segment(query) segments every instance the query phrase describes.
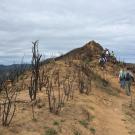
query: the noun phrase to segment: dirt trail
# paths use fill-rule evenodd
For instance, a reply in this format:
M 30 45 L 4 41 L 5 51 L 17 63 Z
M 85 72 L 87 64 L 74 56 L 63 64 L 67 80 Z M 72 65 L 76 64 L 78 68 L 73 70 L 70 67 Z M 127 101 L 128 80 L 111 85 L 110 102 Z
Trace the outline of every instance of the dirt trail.
M 128 133 L 128 129 L 127 131 L 126 126 L 123 120 L 125 119 L 124 113 L 122 111 L 122 104 L 123 104 L 122 100 L 114 99 L 116 100 L 111 102 L 115 102 L 115 106 L 114 106 L 107 108 L 108 107 L 104 108 L 103 109 L 103 113 L 101 113 L 101 115 L 99 117 L 101 126 L 100 128 L 102 131 L 96 134 L 99 135 L 100 135 L 101 132 L 102 132 L 102 135 L 129 135 Z
M 126 96 L 124 91 L 121 91 L 120 96 L 109 96 L 105 94 L 104 93 L 104 97 L 100 92 L 98 96 L 97 94 L 97 99 L 99 99 L 99 103 L 100 102 L 96 109 L 96 116 L 99 122 L 99 124 L 97 121 L 97 127 L 98 127 L 96 135 L 130 135 L 128 129 L 126 128 L 130 126 L 126 124 L 128 123 L 125 123 L 126 120 L 125 113 L 124 113 L 122 108 L 123 104 L 126 104 L 130 102 L 130 97 Z M 112 81 L 119 90 L 119 86 L 117 78 L 114 77 Z M 100 96 L 101 95 L 102 95 L 101 98 L 99 98 Z

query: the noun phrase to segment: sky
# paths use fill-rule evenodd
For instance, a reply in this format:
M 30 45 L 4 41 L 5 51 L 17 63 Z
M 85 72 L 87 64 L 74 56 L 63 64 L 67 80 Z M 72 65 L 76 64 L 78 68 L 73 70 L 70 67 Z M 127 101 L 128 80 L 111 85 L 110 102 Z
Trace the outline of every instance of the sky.
M 32 41 L 39 40 L 39 49 L 42 54 L 46 57 L 51 56 L 57 56 L 78 47 L 82 46 L 89 41 L 94 40 L 99 43 L 104 47 L 109 49 L 114 50 L 118 58 L 127 62 L 131 62 L 135 63 L 135 12 L 135 0 L 0 0 L 0 64 L 12 64 L 20 61 L 24 57 L 25 61 L 30 62 L 31 57 L 31 53 Z

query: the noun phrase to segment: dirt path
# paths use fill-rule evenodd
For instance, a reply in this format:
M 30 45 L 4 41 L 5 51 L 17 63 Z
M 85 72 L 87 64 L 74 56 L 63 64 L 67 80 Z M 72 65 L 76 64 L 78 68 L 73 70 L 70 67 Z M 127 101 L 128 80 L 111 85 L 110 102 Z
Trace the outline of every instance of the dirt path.
M 129 104 L 130 102 L 130 97 L 126 96 L 124 91 L 121 91 L 120 96 L 109 96 L 106 94 L 105 94 L 99 92 L 94 94 L 97 96 L 97 105 L 95 111 L 96 114 L 95 114 L 98 120 L 96 124 L 97 124 L 97 130 L 96 135 L 130 135 L 129 130 L 130 129 L 126 128 L 131 126 L 129 122 L 125 122 L 127 121 L 126 115 L 125 117 L 125 112 L 123 110 L 122 106 L 125 104 Z M 110 81 L 111 84 L 115 85 L 115 86 L 118 90 L 119 88 L 118 78 L 115 76 L 109 75 L 105 78 Z M 99 73 L 100 75 L 100 72 Z
M 99 122 L 97 125 L 97 131 L 96 135 L 129 135 L 129 132 L 127 128 L 130 125 L 125 125 L 128 124 L 124 122 L 126 121 L 125 115 L 123 111 L 122 106 L 130 101 L 130 97 L 125 96 L 127 95 L 123 95 L 120 97 L 111 97 L 105 96 L 100 99 L 100 104 L 96 109 L 96 115 Z
M 126 126 L 123 120 L 125 119 L 124 115 L 122 111 L 122 102 L 117 100 L 117 106 L 114 108 L 110 109 L 106 109 L 105 111 L 105 115 L 104 118 L 105 116 L 105 121 L 107 121 L 107 125 L 106 125 L 109 130 L 108 131 L 108 135 L 128 135 L 128 129 L 127 131 Z

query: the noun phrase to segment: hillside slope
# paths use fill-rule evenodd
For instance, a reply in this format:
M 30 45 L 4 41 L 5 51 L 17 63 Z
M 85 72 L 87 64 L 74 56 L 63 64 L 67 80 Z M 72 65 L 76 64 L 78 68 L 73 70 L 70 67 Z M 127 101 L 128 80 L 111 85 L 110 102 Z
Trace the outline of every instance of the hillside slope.
M 9 128 L 0 127 L 0 135 L 135 135 L 135 116 L 134 118 L 135 111 L 129 106 L 131 98 L 125 95 L 124 91 L 119 88 L 118 78 L 117 76 L 118 72 L 121 67 L 119 65 L 109 62 L 106 65 L 105 69 L 103 71 L 98 64 L 98 59 L 103 49 L 100 45 L 93 41 L 80 48 L 72 51 L 58 58 L 54 61 L 44 65 L 41 67 L 40 71 L 41 75 L 43 70 L 45 71 L 50 78 L 59 71 L 59 76 L 62 83 L 63 78 L 70 76 L 69 83 L 73 83 L 73 92 L 64 104 L 60 112 L 56 115 L 49 112 L 48 100 L 46 92 L 46 87 L 43 87 L 41 91 L 38 92 L 37 104 L 35 107 L 35 118 L 33 121 L 32 117 L 31 104 L 28 93 L 28 87 L 30 83 L 30 72 L 25 73 L 24 78 L 20 77 L 20 80 L 18 84 L 24 83 L 24 89 L 18 92 L 17 102 L 18 101 L 16 113 L 11 125 Z M 80 93 L 78 86 L 78 81 L 84 81 L 85 83 L 84 88 L 88 85 L 89 93 Z M 58 95 L 57 92 L 58 90 L 55 86 L 55 94 Z M 64 87 L 61 87 L 61 93 L 62 94 Z M 133 91 L 133 97 L 135 97 L 135 91 Z M 88 59 L 86 63 L 85 59 Z M 134 89 L 134 86 L 131 88 Z

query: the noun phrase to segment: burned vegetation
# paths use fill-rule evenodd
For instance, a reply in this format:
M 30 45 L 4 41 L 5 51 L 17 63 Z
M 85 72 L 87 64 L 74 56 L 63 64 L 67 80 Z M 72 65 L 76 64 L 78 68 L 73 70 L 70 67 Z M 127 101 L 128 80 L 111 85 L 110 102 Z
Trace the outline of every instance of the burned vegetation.
M 40 53 L 38 49 L 38 41 L 34 42 L 32 42 L 33 46 L 32 47 L 32 58 L 31 65 L 29 69 L 25 68 L 18 71 L 18 69 L 14 70 L 13 74 L 9 74 L 8 78 L 4 79 L 1 84 L 0 103 L 0 125 L 8 127 L 12 122 L 12 121 L 16 115 L 19 115 L 17 111 L 16 112 L 19 103 L 27 104 L 31 109 L 31 116 L 30 116 L 33 120 L 37 119 L 36 115 L 37 107 L 41 108 L 41 106 L 39 107 L 40 92 L 44 95 L 45 100 L 41 101 L 44 102 L 42 103 L 47 105 L 49 112 L 54 114 L 58 116 L 68 101 L 73 100 L 77 93 L 88 95 L 92 92 L 94 83 L 96 78 L 98 78 L 93 71 L 96 67 L 91 67 L 90 63 L 94 54 L 88 54 L 88 50 L 87 53 L 87 62 L 82 54 L 80 58 L 78 57 L 76 52 L 75 57 L 71 55 L 73 57 L 69 57 L 68 53 L 64 58 L 64 56 L 57 58 L 55 58 L 49 59 L 46 64 L 46 61 L 42 59 L 42 55 Z M 17 98 L 19 95 L 21 91 L 25 91 L 26 94 L 29 98 L 29 100 L 24 102 L 19 98 Z M 95 53 L 95 57 L 98 57 L 97 56 L 100 51 L 101 47 L 93 51 L 97 52 Z M 86 45 L 86 49 L 88 49 L 88 45 Z M 103 82 L 101 77 L 100 80 Z M 93 49 L 93 45 L 92 48 Z

